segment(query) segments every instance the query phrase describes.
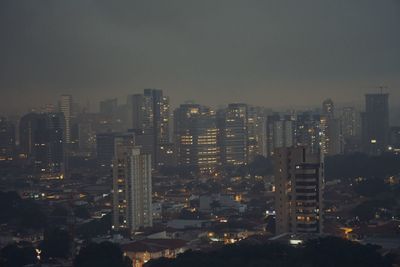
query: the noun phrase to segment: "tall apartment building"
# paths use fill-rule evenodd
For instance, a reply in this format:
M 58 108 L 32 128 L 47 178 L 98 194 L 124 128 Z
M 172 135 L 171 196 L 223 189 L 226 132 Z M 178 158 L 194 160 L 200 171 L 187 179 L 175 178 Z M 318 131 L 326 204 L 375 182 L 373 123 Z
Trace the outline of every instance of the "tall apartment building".
M 334 117 L 334 102 L 330 99 L 328 99 L 323 102 L 322 107 L 322 114 L 320 118 L 320 128 L 319 139 L 321 152 L 325 155 L 334 155 L 342 153 L 343 149 L 343 145 L 342 138 L 340 121 Z
M 247 146 L 248 162 L 252 162 L 257 155 L 267 156 L 266 141 L 266 121 L 265 110 L 259 107 L 249 106 L 248 108 L 247 131 L 248 139 Z
M 320 149 L 321 116 L 318 114 L 314 114 L 310 112 L 304 112 L 297 115 L 296 121 L 295 134 L 295 146 L 305 146 L 310 148 L 310 152 L 314 154 L 319 153 Z
M 266 126 L 266 130 L 267 156 L 273 156 L 276 148 L 286 147 L 290 147 L 294 145 L 295 137 L 295 122 L 290 115 L 286 115 L 282 117 L 279 113 L 277 113 L 267 116 Z
M 73 109 L 73 105 L 72 96 L 70 95 L 62 95 L 59 102 L 59 111 L 64 114 L 65 124 L 65 133 L 64 131 L 66 145 L 71 143 L 71 131 L 72 125 Z
M 175 132 L 175 140 L 178 165 L 188 167 L 205 174 L 211 174 L 216 170 L 219 160 L 219 150 L 217 144 L 217 138 L 218 130 L 216 124 L 216 117 L 214 111 L 207 107 L 196 104 L 184 104 L 177 108 L 174 113 Z
M 116 231 L 126 231 L 131 234 L 140 229 L 152 226 L 152 196 L 151 155 L 142 153 L 139 147 L 134 146 L 133 135 L 131 134 L 115 136 L 115 149 L 113 163 L 113 229 Z
M 128 97 L 128 103 L 132 124 L 131 122 L 132 129 L 141 131 L 146 135 L 151 135 L 153 139 L 153 150 L 152 155 L 155 166 L 162 165 L 159 161 L 159 151 L 161 146 L 169 143 L 170 137 L 169 127 L 170 121 L 170 111 L 169 98 L 163 95 L 163 91 L 158 89 L 144 89 L 143 94 L 136 94 Z
M 368 154 L 375 155 L 379 154 L 387 150 L 388 145 L 389 133 L 389 94 L 378 93 L 380 94 L 366 94 L 365 98 L 366 102 L 366 108 L 364 113 L 362 113 L 362 147 L 364 152 Z
M 276 234 L 291 233 L 299 233 L 318 234 L 323 232 L 323 198 L 324 176 L 324 164 L 319 154 L 310 154 L 310 152 L 305 146 L 300 147 L 282 148 L 276 149 L 274 155 L 275 195 L 276 223 Z

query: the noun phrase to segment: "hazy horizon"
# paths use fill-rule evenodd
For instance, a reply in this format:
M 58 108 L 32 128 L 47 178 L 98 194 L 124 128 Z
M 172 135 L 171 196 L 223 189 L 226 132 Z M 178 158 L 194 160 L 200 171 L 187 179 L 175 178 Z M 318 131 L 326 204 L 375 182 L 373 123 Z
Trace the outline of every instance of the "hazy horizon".
M 9 1 L 0 1 L 0 67 L 1 113 L 22 112 L 29 106 L 38 106 L 48 103 L 55 104 L 60 94 L 72 94 L 77 102 L 84 103 L 89 99 L 92 109 L 96 111 L 99 100 L 117 97 L 123 100 L 128 94 L 139 93 L 145 88 L 161 88 L 169 96 L 174 107 L 187 100 L 194 100 L 199 103 L 212 106 L 234 102 L 242 102 L 270 108 L 309 106 L 319 106 L 325 98 L 332 98 L 335 103 L 354 103 L 362 108 L 365 93 L 378 92 L 377 87 L 383 84 L 388 87 L 392 107 L 397 107 L 400 97 L 400 35 L 397 30 L 400 23 L 400 1 L 394 0 L 374 1 L 328 1 L 306 0 L 301 2 L 284 0 L 262 1 L 148 1 L 144 2 L 128 1 L 115 2 L 103 1 Z

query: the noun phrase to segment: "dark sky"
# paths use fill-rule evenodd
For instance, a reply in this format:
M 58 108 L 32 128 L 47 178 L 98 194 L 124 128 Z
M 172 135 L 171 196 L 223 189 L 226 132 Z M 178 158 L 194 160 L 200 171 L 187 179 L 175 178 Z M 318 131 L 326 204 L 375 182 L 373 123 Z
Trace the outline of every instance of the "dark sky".
M 400 96 L 400 0 L 195 0 L 92 1 L 88 0 L 48 1 L 36 1 L 0 0 L 0 111 L 20 110 L 26 106 L 55 102 L 59 94 L 70 93 L 82 103 L 89 99 L 93 106 L 101 99 L 116 96 L 122 99 L 128 94 L 140 92 L 144 88 L 163 88 L 170 97 L 174 106 L 186 100 L 194 100 L 200 103 L 214 105 L 237 101 L 270 107 L 317 105 L 326 97 L 331 97 L 336 103 L 362 103 L 364 93 L 374 91 L 376 86 L 384 84 L 390 87 L 392 105 L 399 102 Z

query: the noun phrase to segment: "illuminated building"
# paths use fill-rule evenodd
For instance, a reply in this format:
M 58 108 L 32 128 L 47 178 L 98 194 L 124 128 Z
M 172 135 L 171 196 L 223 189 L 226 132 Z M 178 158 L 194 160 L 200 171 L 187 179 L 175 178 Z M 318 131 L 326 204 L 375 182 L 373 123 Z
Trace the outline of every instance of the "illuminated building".
M 320 118 L 320 131 L 319 136 L 321 153 L 325 155 L 334 155 L 342 153 L 342 139 L 340 125 L 340 121 L 334 118 L 334 105 L 333 100 L 329 99 L 324 101 L 322 106 L 323 112 Z
M 323 161 L 318 154 L 310 154 L 306 147 L 292 147 L 290 148 L 279 148 L 275 150 L 274 159 L 275 189 L 276 231 L 277 235 L 285 233 L 303 233 L 318 234 L 323 232 L 323 213 L 322 200 L 324 181 L 324 166 Z
M 113 162 L 113 229 L 116 231 L 127 231 L 131 233 L 143 228 L 152 226 L 152 190 L 151 167 L 151 155 L 142 153 L 139 147 L 134 146 L 134 138 L 133 134 L 123 134 L 115 137 L 115 150 Z
M 229 104 L 225 112 L 224 116 L 223 125 L 220 130 L 222 135 L 221 153 L 222 159 L 223 164 L 230 165 L 242 165 L 248 163 L 247 150 L 248 135 L 247 128 L 247 118 L 248 120 L 247 111 L 248 108 L 246 104 Z
M 131 124 L 132 129 L 141 131 L 146 135 L 153 135 L 153 148 L 152 155 L 155 166 L 163 165 L 163 162 L 160 162 L 159 157 L 160 146 L 170 143 L 169 123 L 170 125 L 170 113 L 169 98 L 163 95 L 163 91 L 158 89 L 144 89 L 144 93 L 132 95 L 128 97 L 128 104 L 132 123 Z
M 321 127 L 320 123 L 321 119 L 321 116 L 317 114 L 313 114 L 310 112 L 304 112 L 297 115 L 295 131 L 295 145 L 300 146 L 305 146 L 309 148 L 311 153 L 319 153 L 320 149 L 320 139 Z
M 60 112 L 63 113 L 65 121 L 65 131 L 64 136 L 65 134 L 65 140 L 66 144 L 70 144 L 71 142 L 71 137 L 72 115 L 72 106 L 73 104 L 71 95 L 62 95 L 59 104 Z
M 376 155 L 381 153 L 387 150 L 389 134 L 389 106 L 388 102 L 389 94 L 378 93 L 380 94 L 366 94 L 366 107 L 365 112 L 362 113 L 362 147 L 364 152 L 371 155 Z
M 247 153 L 248 161 L 251 162 L 254 160 L 255 156 L 260 155 L 267 156 L 266 143 L 266 118 L 264 114 L 264 110 L 258 107 L 248 106 L 247 127 L 247 135 L 248 139 L 247 144 Z
M 177 157 L 179 165 L 191 168 L 204 174 L 210 174 L 215 171 L 219 160 L 219 153 L 217 145 L 217 135 L 218 131 L 216 125 L 216 121 L 215 112 L 207 107 L 195 104 L 184 104 L 177 108 L 174 113 L 175 129 L 175 138 Z
M 290 147 L 294 145 L 295 121 L 290 117 L 292 116 L 286 115 L 282 117 L 277 113 L 267 117 L 266 133 L 267 147 L 267 155 L 272 157 L 276 148 L 286 147 Z

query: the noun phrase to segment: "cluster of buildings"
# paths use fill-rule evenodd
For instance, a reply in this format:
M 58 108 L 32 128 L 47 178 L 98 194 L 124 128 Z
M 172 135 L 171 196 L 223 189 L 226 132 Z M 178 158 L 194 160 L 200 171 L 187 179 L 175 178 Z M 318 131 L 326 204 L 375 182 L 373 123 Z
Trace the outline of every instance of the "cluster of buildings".
M 104 175 L 109 178 L 107 185 L 111 194 L 112 232 L 132 236 L 155 226 L 154 221 L 160 222 L 166 212 L 175 213 L 187 208 L 194 214 L 198 212 L 236 215 L 244 212 L 247 207 L 241 203 L 241 193 L 253 191 L 247 188 L 236 194 L 229 184 L 225 194 L 195 195 L 195 187 L 202 184 L 179 180 L 180 189 L 170 180 L 154 181 L 154 177 L 161 177 L 164 169 L 183 170 L 199 178 L 219 178 L 225 175 L 225 170 L 239 168 L 253 162 L 258 155 L 270 158 L 274 161 L 274 177 L 271 190 L 276 226 L 275 232 L 278 236 L 290 233 L 301 234 L 319 234 L 323 232 L 324 157 L 345 153 L 362 152 L 371 155 L 378 155 L 384 152 L 400 152 L 400 128 L 389 126 L 389 114 L 388 93 L 366 94 L 365 112 L 360 112 L 354 107 L 336 108 L 332 100 L 328 99 L 322 103 L 322 107 L 315 110 L 300 112 L 291 111 L 277 112 L 241 103 L 233 103 L 218 109 L 192 103 L 185 103 L 172 110 L 167 96 L 160 89 L 146 89 L 140 94 L 130 95 L 122 106 L 117 99 L 101 100 L 99 112 L 93 113 L 73 102 L 72 95 L 62 95 L 57 106 L 50 105 L 33 111 L 17 119 L 0 118 L 0 162 L 14 164 L 26 170 L 30 177 L 48 181 L 69 179 L 72 160 L 76 158 L 95 161 L 99 171 L 104 170 Z M 227 222 L 223 214 L 214 218 L 186 220 L 168 220 L 167 226 L 174 229 L 201 228 L 210 221 Z M 151 258 L 147 252 L 135 248 L 150 247 L 157 255 L 168 246 L 155 241 L 144 240 L 125 247 L 133 253 L 139 253 L 141 258 Z M 214 240 L 239 240 L 246 234 L 226 233 L 219 237 L 217 232 L 209 232 Z M 172 187 L 162 195 L 158 195 L 163 189 Z M 200 203 L 194 209 L 190 201 Z M 185 245 L 179 244 L 174 248 L 180 250 Z

